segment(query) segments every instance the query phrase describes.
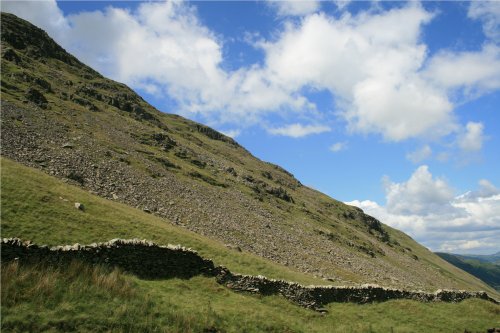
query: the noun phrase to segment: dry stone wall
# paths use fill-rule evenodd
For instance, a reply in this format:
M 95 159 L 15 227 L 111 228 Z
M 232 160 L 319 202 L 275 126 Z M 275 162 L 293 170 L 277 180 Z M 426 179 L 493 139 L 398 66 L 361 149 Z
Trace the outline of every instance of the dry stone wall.
M 489 296 L 486 292 L 482 291 L 475 292 L 460 290 L 439 290 L 433 293 L 418 291 L 410 291 L 398 289 L 386 288 L 377 285 L 347 286 L 304 286 L 296 283 L 280 280 L 271 279 L 261 276 L 255 276 L 234 274 L 222 268 L 216 278 L 219 283 L 224 285 L 233 290 L 250 292 L 265 295 L 281 295 L 291 301 L 305 307 L 321 311 L 324 305 L 334 302 L 351 302 L 360 304 L 386 301 L 394 299 L 407 299 L 426 302 L 434 302 L 438 301 L 451 302 L 459 302 L 471 298 L 477 298 L 487 300 L 499 304 L 499 302 Z
M 269 279 L 263 276 L 256 276 L 236 274 L 221 266 L 215 267 L 212 260 L 202 258 L 196 251 L 179 246 L 161 246 L 149 241 L 135 239 L 129 240 L 115 239 L 105 243 L 97 243 L 86 245 L 79 244 L 53 247 L 41 246 L 15 238 L 3 238 L 1 244 L 1 258 L 3 262 L 17 260 L 22 263 L 36 262 L 43 261 L 54 264 L 66 264 L 73 260 L 80 260 L 93 264 L 101 264 L 119 267 L 142 278 L 159 279 L 178 277 L 183 278 L 188 278 L 199 275 L 215 277 L 217 282 L 235 291 L 255 293 L 266 296 L 271 295 L 280 295 L 301 306 L 321 311 L 324 305 L 334 302 L 352 302 L 361 304 L 365 303 L 386 301 L 393 299 L 408 299 L 427 302 L 443 301 L 448 302 L 458 302 L 471 298 L 477 298 L 487 300 L 499 304 L 497 300 L 493 299 L 484 291 L 473 292 L 460 290 L 439 290 L 434 293 L 385 288 L 375 285 L 364 285 L 356 287 L 340 286 L 305 286 L 295 283 L 282 280 Z
M 1 255 L 2 261 L 18 260 L 22 262 L 32 262 L 43 261 L 56 264 L 64 264 L 76 259 L 93 264 L 101 264 L 119 267 L 142 278 L 157 279 L 178 277 L 183 278 L 188 278 L 199 275 L 213 276 L 215 268 L 213 262 L 202 258 L 195 251 L 178 246 L 160 246 L 148 241 L 135 239 L 129 240 L 115 239 L 105 243 L 96 243 L 88 245 L 80 245 L 80 244 L 51 247 L 45 246 L 40 246 L 16 238 L 2 239 L 1 248 Z

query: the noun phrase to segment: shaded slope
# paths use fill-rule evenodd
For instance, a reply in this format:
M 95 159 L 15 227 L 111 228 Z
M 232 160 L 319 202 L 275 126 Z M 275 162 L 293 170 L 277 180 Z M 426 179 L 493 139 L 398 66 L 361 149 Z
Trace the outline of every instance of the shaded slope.
M 461 255 L 445 253 L 435 253 L 440 257 L 463 270 L 480 279 L 500 292 L 500 265 L 491 262 L 497 260 L 494 256 L 478 256 L 481 258 L 485 257 L 488 259 L 479 260 L 474 258 L 476 256 Z
M 126 86 L 107 79 L 81 63 L 58 47 L 43 31 L 12 15 L 2 14 L 2 155 L 38 169 L 106 198 L 115 200 L 144 210 L 198 233 L 266 258 L 299 271 L 330 279 L 337 283 L 376 283 L 388 286 L 422 289 L 450 288 L 487 289 L 482 283 L 442 260 L 404 234 L 388 227 L 356 208 L 345 205 L 305 186 L 280 167 L 256 159 L 233 140 L 209 128 L 178 116 L 159 112 Z M 36 43 L 28 36 L 36 36 Z M 26 238 L 24 234 L 11 235 Z M 117 228 L 114 233 L 123 232 Z

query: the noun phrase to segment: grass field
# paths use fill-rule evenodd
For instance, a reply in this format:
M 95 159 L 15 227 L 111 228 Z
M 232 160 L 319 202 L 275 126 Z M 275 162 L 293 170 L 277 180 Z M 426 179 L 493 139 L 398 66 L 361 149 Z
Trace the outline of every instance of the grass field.
M 297 306 L 278 296 L 265 297 L 235 293 L 217 284 L 214 279 L 203 277 L 189 279 L 145 280 L 105 267 L 91 267 L 83 263 L 75 262 L 63 269 L 46 266 L 42 263 L 35 266 L 20 266 L 15 263 L 2 263 L 2 331 L 9 332 L 45 331 L 58 332 L 76 331 L 81 332 L 462 332 L 466 329 L 473 332 L 485 332 L 488 327 L 500 326 L 500 306 L 482 300 L 468 300 L 458 304 L 440 303 L 429 304 L 402 300 L 367 305 L 347 304 L 331 304 L 327 306 L 328 313 L 323 315 Z M 18 237 L 42 244 L 58 244 L 89 243 L 117 238 L 146 238 L 162 244 L 177 243 L 194 248 L 204 257 L 210 258 L 236 272 L 258 274 L 306 283 L 323 283 L 323 281 L 247 253 L 230 250 L 223 245 L 173 225 L 164 220 L 119 203 L 103 199 L 30 168 L 25 167 L 3 158 L 1 165 L 2 237 Z M 86 208 L 84 212 L 74 209 L 74 202 L 82 202 Z
M 332 304 L 326 307 L 329 312 L 325 315 L 298 307 L 277 296 L 265 297 L 235 293 L 217 284 L 213 279 L 198 277 L 187 280 L 174 279 L 162 281 L 147 281 L 104 267 L 91 267 L 85 264 L 74 262 L 63 270 L 40 265 L 23 267 L 14 263 L 2 265 L 2 330 L 6 332 L 46 331 L 65 332 L 73 331 L 86 332 L 462 332 L 466 329 L 473 332 L 483 332 L 499 323 L 500 307 L 480 300 L 468 300 L 458 304 L 440 303 L 427 304 L 411 301 L 390 301 L 385 303 L 364 305 L 348 304 Z
M 176 227 L 167 221 L 120 203 L 100 198 L 74 186 L 69 185 L 32 168 L 25 167 L 2 157 L 1 164 L 2 237 L 17 237 L 40 244 L 54 245 L 79 243 L 84 244 L 110 240 L 114 238 L 137 238 L 151 240 L 159 244 L 178 244 L 195 249 L 204 257 L 213 259 L 217 265 L 223 264 L 232 271 L 246 274 L 261 275 L 295 281 L 305 284 L 321 284 L 325 282 L 312 276 L 297 272 L 249 253 L 230 250 L 222 244 L 180 227 Z M 74 209 L 74 202 L 84 203 L 85 211 Z

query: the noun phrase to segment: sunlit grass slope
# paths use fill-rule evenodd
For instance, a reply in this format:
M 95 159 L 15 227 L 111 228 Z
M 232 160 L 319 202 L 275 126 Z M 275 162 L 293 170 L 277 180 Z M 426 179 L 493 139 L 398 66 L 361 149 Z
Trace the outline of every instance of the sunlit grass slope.
M 328 313 L 324 315 L 297 306 L 278 296 L 266 297 L 235 293 L 217 284 L 213 279 L 201 277 L 185 280 L 176 279 L 155 281 L 141 280 L 133 276 L 105 267 L 92 267 L 75 261 L 70 267 L 56 269 L 40 264 L 35 267 L 4 263 L 2 267 L 2 330 L 6 332 L 44 331 L 117 332 L 391 332 L 446 332 L 483 331 L 500 323 L 500 307 L 482 300 L 470 300 L 457 304 L 438 303 L 428 304 L 411 301 L 393 301 L 371 305 L 333 304 L 327 306 Z M 43 244 L 89 243 L 117 238 L 147 238 L 162 244 L 179 243 L 192 248 L 237 272 L 259 274 L 307 283 L 318 283 L 322 281 L 249 254 L 227 249 L 223 245 L 173 225 L 166 221 L 119 203 L 103 199 L 40 172 L 3 158 L 1 164 L 2 186 L 2 237 L 19 237 Z M 86 208 L 83 212 L 74 208 L 74 202 L 82 202 Z
M 76 331 L 81 332 L 358 332 L 455 332 L 474 331 L 483 332 L 499 323 L 500 307 L 489 302 L 478 300 L 468 300 L 458 304 L 440 303 L 428 304 L 411 301 L 390 301 L 385 303 L 364 305 L 348 304 L 332 304 L 327 307 L 328 314 L 321 314 L 296 306 L 277 296 L 265 297 L 235 293 L 217 284 L 213 279 L 198 277 L 187 280 L 174 279 L 159 281 L 147 281 L 104 267 L 93 267 L 74 261 L 69 267 L 56 269 L 39 264 L 35 266 L 20 266 L 16 263 L 2 264 L 2 332 L 37 332 L 41 331 L 62 332 Z
M 137 238 L 151 240 L 159 244 L 180 244 L 198 251 L 203 257 L 213 259 L 216 264 L 223 265 L 235 272 L 285 279 L 306 284 L 325 284 L 323 280 L 298 272 L 251 254 L 229 249 L 223 244 L 171 224 L 165 220 L 120 203 L 104 199 L 38 171 L 1 157 L 1 167 L 2 237 L 17 237 L 40 244 L 56 245 L 77 243 L 84 244 L 109 240 L 115 238 Z M 74 205 L 77 201 L 85 206 L 85 211 L 75 209 Z

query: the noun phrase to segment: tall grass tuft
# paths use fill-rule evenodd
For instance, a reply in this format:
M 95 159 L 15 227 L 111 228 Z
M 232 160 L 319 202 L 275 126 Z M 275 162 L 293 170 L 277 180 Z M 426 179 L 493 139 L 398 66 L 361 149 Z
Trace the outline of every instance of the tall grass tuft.
M 2 306 L 13 306 L 25 301 L 36 302 L 47 305 L 68 296 L 78 297 L 81 293 L 104 292 L 113 297 L 130 298 L 135 294 L 131 281 L 126 279 L 117 268 L 113 269 L 102 266 L 91 266 L 80 261 L 75 260 L 65 267 L 54 267 L 44 262 L 21 266 L 18 261 L 2 264 L 1 276 L 2 290 L 1 296 Z
M 21 264 L 17 262 L 1 263 L 1 276 L 2 330 L 11 331 L 42 331 L 46 330 L 65 331 L 126 331 L 135 330 L 156 331 L 154 324 L 136 320 L 147 315 L 151 309 L 146 296 L 140 295 L 134 281 L 118 269 L 114 269 L 103 266 L 94 266 L 75 260 L 64 266 L 54 266 L 44 262 L 33 264 Z

